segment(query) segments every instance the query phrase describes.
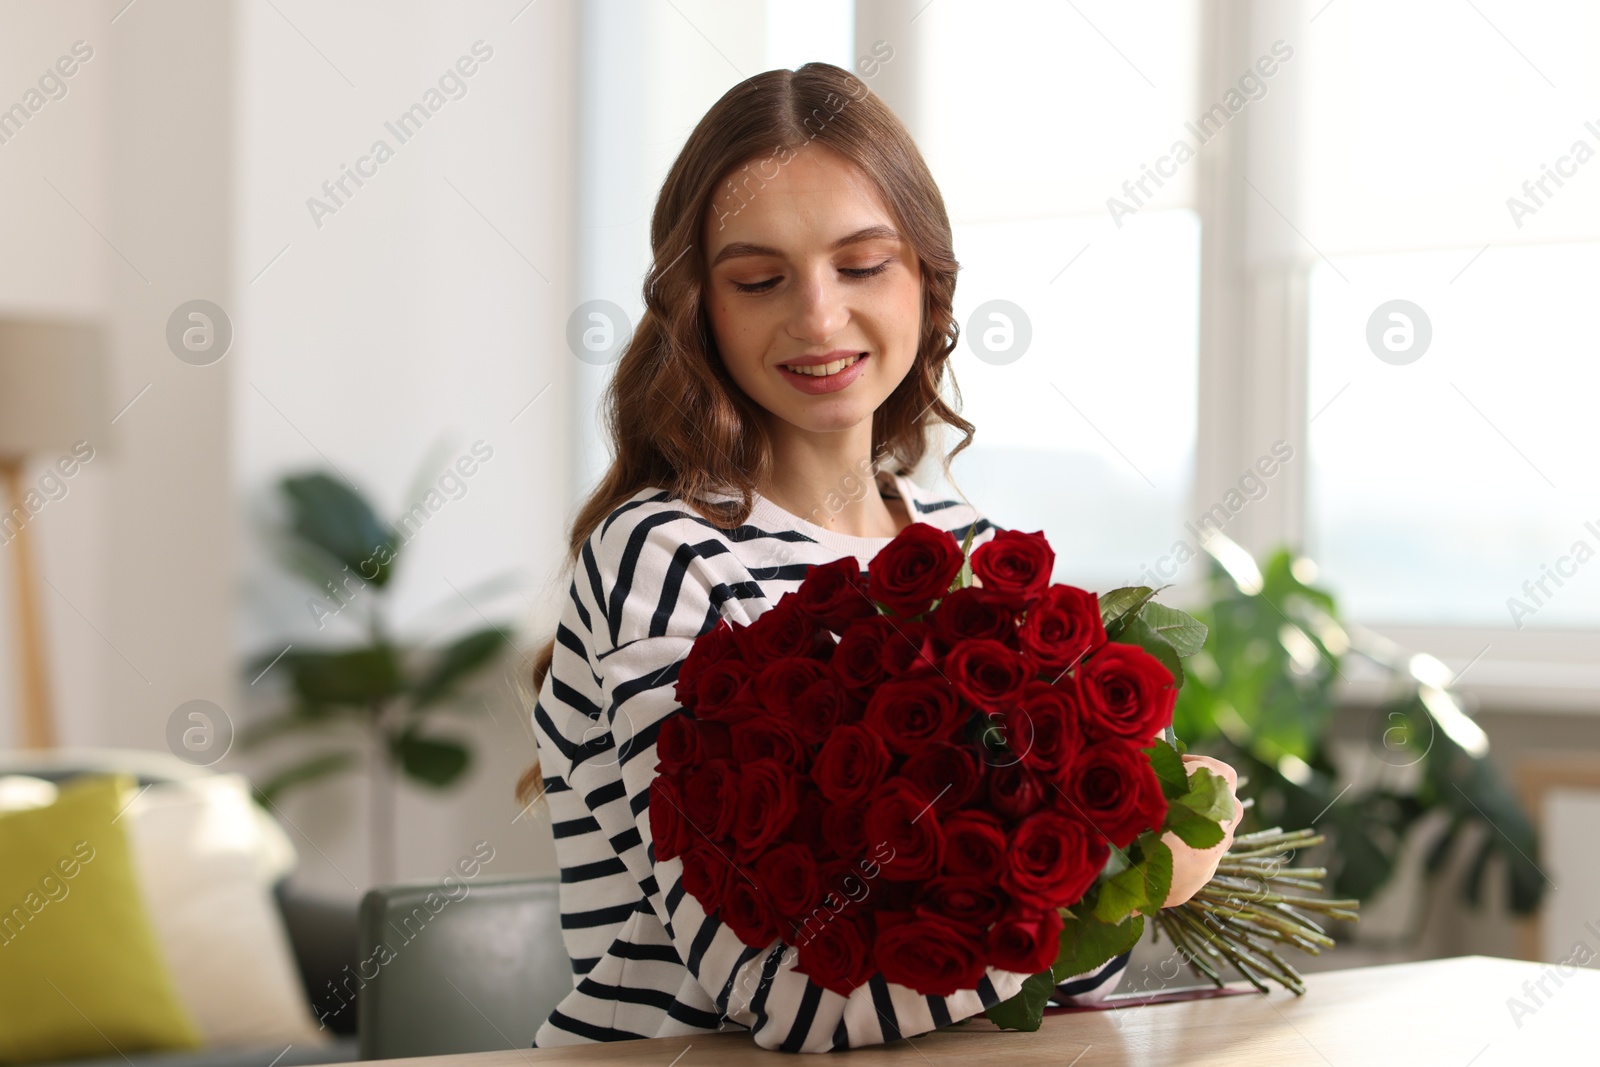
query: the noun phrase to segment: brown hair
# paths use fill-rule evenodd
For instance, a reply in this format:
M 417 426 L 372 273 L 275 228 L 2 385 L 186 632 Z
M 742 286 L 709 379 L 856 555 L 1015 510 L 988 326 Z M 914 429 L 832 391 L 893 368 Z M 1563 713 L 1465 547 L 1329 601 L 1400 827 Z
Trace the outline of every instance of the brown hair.
M 848 70 L 814 61 L 794 70 L 769 70 L 737 84 L 712 106 L 694 129 L 665 179 L 651 219 L 652 265 L 644 281 L 645 312 L 603 394 L 603 419 L 613 447 L 612 464 L 572 521 L 566 566 L 573 567 L 584 543 L 612 511 L 644 488 L 668 489 L 721 529 L 735 528 L 749 517 L 754 494 L 771 469 L 772 455 L 761 408 L 731 380 L 716 349 L 701 297 L 707 268 L 699 232 L 720 191 L 744 201 L 797 152 L 817 140 L 855 164 L 875 181 L 902 234 L 918 254 L 923 280 L 921 334 L 913 368 L 873 415 L 872 460 L 893 462 L 898 473 L 910 472 L 926 454 L 928 427 L 942 421 L 964 436 L 941 461 L 947 478 L 950 459 L 970 444 L 975 428 L 940 396 L 948 359 L 960 335 L 952 306 L 958 268 L 943 198 L 909 132 L 891 109 Z M 517 800 L 525 806 L 543 789 L 537 759 L 516 783 Z M 551 666 L 554 638 L 539 650 L 530 676 L 535 698 Z M 708 502 L 707 493 L 727 494 L 738 502 L 724 507 Z M 951 375 L 953 397 L 958 408 L 961 394 Z

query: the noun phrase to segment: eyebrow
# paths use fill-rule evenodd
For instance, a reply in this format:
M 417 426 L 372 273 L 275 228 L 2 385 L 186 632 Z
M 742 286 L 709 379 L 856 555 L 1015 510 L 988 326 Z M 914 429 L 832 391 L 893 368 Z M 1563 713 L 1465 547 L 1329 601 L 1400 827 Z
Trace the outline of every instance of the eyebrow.
M 777 249 L 747 242 L 733 242 L 721 248 L 709 266 L 714 267 L 728 259 L 743 256 L 774 256 L 781 257 L 784 253 Z M 850 245 L 876 239 L 901 240 L 901 235 L 890 226 L 880 224 L 867 227 L 849 234 L 834 242 L 830 250 L 835 251 Z

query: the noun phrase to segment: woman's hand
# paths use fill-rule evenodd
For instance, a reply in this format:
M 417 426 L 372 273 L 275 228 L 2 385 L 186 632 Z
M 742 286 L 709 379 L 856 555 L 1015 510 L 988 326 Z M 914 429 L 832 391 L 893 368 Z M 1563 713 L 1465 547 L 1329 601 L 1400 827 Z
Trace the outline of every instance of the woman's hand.
M 1185 753 L 1182 759 L 1191 776 L 1196 767 L 1203 766 L 1227 781 L 1234 805 L 1233 816 L 1220 824 L 1224 832 L 1223 839 L 1209 849 L 1197 849 L 1188 845 L 1170 831 L 1162 834 L 1162 840 L 1173 853 L 1173 869 L 1169 892 L 1162 907 L 1169 908 L 1184 904 L 1212 878 L 1221 859 L 1233 843 L 1234 831 L 1244 811 L 1237 798 L 1237 772 L 1230 765 L 1210 757 Z M 1141 914 L 1137 909 L 1132 914 Z
M 1213 758 L 1199 755 L 1185 754 L 1182 758 L 1190 775 L 1200 765 L 1227 780 L 1234 804 L 1233 816 L 1220 824 L 1225 832 L 1222 841 L 1208 849 L 1196 849 L 1186 844 L 1169 830 L 1161 838 L 1173 854 L 1173 869 L 1170 890 L 1163 906 L 1168 908 L 1184 904 L 1212 878 L 1220 861 L 1232 844 L 1236 827 L 1242 814 L 1242 808 L 1237 799 L 1237 772 L 1229 765 Z

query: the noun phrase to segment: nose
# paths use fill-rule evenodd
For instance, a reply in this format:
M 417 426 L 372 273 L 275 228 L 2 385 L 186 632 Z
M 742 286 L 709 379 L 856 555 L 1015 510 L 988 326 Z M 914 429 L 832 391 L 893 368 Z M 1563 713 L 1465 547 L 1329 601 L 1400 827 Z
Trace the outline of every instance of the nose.
M 795 304 L 790 317 L 788 331 L 792 337 L 809 345 L 819 345 L 834 337 L 850 318 L 842 287 L 831 276 L 831 266 L 826 266 L 820 270 L 807 275 L 803 284 L 797 285 L 793 291 Z

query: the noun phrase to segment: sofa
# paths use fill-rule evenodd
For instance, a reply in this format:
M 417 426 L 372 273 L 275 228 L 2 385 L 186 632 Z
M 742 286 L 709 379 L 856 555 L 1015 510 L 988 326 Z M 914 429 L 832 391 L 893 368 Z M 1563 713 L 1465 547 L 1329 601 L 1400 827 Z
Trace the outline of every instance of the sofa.
M 271 895 L 286 935 L 308 1009 L 315 1020 L 319 993 L 357 961 L 357 903 L 317 897 L 295 889 L 287 871 L 273 883 Z M 359 1058 L 356 1012 L 347 1011 L 324 1016 L 322 1024 L 330 1040 L 319 1045 L 282 1042 L 269 1045 L 210 1047 L 191 1050 L 134 1052 L 106 1057 L 50 1060 L 53 1067 L 267 1067 L 287 1067 L 352 1061 Z M 123 773 L 132 777 L 141 786 L 195 779 L 212 773 L 164 753 L 108 749 L 0 752 L 0 778 L 22 776 L 61 785 L 87 774 Z M 288 850 L 285 866 L 292 868 L 293 848 L 279 826 L 257 808 L 265 828 Z

